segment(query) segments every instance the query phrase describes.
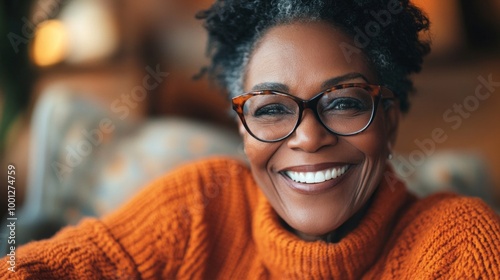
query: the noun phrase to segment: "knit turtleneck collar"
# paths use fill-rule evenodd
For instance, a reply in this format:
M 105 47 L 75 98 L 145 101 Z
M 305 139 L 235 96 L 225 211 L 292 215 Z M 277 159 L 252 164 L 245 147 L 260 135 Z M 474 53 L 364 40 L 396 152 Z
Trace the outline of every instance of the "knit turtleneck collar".
M 392 223 L 400 208 L 406 204 L 410 196 L 401 182 L 395 180 L 391 174 L 385 178 L 390 178 L 390 182 L 384 180 L 376 191 L 368 210 L 357 226 L 337 243 L 327 243 L 323 241 L 307 242 L 300 239 L 285 229 L 282 225 L 278 216 L 263 194 L 260 191 L 255 215 L 253 219 L 253 236 L 259 255 L 271 274 L 277 278 L 282 279 L 358 279 L 373 264 L 382 249 L 390 231 Z

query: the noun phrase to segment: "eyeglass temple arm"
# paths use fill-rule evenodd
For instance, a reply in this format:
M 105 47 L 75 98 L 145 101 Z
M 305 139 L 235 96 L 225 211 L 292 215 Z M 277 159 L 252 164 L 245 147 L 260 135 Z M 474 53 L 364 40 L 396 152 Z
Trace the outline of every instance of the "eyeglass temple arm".
M 390 89 L 382 86 L 380 89 L 381 90 L 380 95 L 380 97 L 384 110 L 386 110 L 391 107 L 397 102 L 399 101 L 399 99 L 397 95 Z

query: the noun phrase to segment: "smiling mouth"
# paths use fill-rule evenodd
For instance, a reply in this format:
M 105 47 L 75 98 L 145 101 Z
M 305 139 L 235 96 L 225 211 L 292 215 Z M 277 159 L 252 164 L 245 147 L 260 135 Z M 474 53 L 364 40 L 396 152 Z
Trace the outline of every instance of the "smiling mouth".
M 315 172 L 305 172 L 285 171 L 284 174 L 289 178 L 295 182 L 302 183 L 311 184 L 320 183 L 334 179 L 338 178 L 344 174 L 349 168 L 349 164 L 344 166 L 331 168 Z

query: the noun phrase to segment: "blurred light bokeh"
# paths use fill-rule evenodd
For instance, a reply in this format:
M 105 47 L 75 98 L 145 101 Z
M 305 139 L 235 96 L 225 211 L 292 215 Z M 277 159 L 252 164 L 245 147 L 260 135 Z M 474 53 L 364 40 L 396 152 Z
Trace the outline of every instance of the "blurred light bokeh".
M 50 66 L 62 62 L 65 58 L 67 54 L 68 44 L 69 39 L 68 36 L 68 31 L 65 25 L 60 20 L 48 20 L 43 22 L 38 26 L 33 40 L 32 53 L 32 61 L 38 66 Z

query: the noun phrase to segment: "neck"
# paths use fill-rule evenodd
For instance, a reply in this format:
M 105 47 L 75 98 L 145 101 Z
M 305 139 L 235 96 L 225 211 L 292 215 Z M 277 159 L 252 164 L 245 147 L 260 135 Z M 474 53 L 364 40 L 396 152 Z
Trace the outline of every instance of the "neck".
M 305 241 L 311 242 L 321 240 L 328 243 L 337 243 L 357 226 L 361 220 L 365 215 L 373 199 L 373 194 L 372 197 L 366 202 L 364 206 L 339 227 L 332 231 L 323 235 L 312 235 L 297 231 L 291 227 L 283 220 L 280 221 L 286 229 L 294 234 L 301 239 Z

